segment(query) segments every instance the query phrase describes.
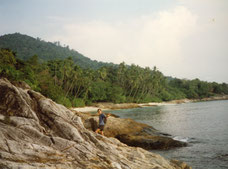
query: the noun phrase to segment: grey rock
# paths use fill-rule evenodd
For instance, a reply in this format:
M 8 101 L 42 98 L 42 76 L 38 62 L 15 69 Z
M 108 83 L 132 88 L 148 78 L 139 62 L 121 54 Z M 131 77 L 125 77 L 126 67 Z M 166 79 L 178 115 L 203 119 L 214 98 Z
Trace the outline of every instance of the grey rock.
M 58 104 L 27 87 L 21 88 L 14 85 L 6 79 L 0 79 L 0 168 L 7 169 L 35 169 L 39 168 L 48 169 L 52 169 L 56 168 L 67 169 L 71 168 L 80 169 L 104 168 L 111 169 L 135 169 L 142 168 L 147 169 L 156 168 L 179 169 L 184 168 L 191 168 L 184 163 L 179 161 L 169 161 L 158 155 L 136 147 L 130 147 L 114 138 L 109 138 L 97 134 L 85 128 L 80 117 L 72 111 Z

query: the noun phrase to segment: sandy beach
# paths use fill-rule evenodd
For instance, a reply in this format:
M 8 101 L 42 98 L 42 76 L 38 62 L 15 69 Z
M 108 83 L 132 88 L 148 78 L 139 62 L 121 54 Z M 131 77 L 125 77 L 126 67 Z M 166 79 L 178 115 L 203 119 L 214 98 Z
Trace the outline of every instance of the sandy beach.
M 73 110 L 81 112 L 92 112 L 97 111 L 97 109 L 107 110 L 122 109 L 137 108 L 151 106 L 157 106 L 172 105 L 177 104 L 191 102 L 187 99 L 182 99 L 184 100 L 175 100 L 168 102 L 160 102 L 142 103 L 139 104 L 135 103 L 124 103 L 120 104 L 108 103 L 97 103 L 92 106 L 88 106 L 75 108 L 72 108 Z
M 99 110 L 99 107 L 91 106 L 87 106 L 85 107 L 71 108 L 74 110 L 80 112 L 92 112 L 97 111 L 98 108 Z M 101 109 L 104 110 L 108 110 L 106 109 Z
M 205 101 L 222 100 L 228 100 L 228 95 L 224 95 L 220 96 L 215 96 L 207 98 L 199 99 L 188 99 L 174 100 L 166 102 L 159 102 L 141 103 L 140 104 L 134 103 L 120 103 L 122 104 L 106 103 L 103 102 L 99 103 L 94 103 L 93 106 L 87 106 L 83 107 L 71 108 L 72 109 L 79 112 L 92 112 L 97 111 L 97 109 L 107 110 L 122 109 L 137 108 L 151 106 L 158 106 L 171 105 L 187 103 L 194 102 Z

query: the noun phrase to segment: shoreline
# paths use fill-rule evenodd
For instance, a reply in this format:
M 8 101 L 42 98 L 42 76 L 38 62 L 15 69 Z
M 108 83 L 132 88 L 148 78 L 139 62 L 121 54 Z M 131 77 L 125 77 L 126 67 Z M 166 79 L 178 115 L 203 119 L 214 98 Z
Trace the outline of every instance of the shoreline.
M 94 103 L 93 106 L 77 107 L 72 107 L 71 109 L 75 111 L 82 112 L 93 112 L 98 110 L 96 109 L 109 110 L 128 109 L 134 108 L 138 108 L 154 106 L 158 106 L 173 105 L 187 103 L 201 102 L 208 101 L 224 100 L 228 100 L 228 95 L 222 95 L 218 96 L 214 96 L 206 98 L 198 99 L 185 99 L 175 100 L 164 102 L 159 102 L 141 103 L 126 103 L 116 104 L 108 102 L 106 102 Z

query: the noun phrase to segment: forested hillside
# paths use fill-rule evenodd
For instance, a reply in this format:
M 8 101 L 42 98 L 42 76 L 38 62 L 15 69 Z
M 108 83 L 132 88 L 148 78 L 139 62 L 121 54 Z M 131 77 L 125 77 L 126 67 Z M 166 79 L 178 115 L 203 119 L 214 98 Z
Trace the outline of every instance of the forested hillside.
M 57 102 L 69 107 L 72 106 L 84 106 L 85 104 L 89 105 L 93 102 L 112 102 L 116 103 L 131 102 L 141 103 L 157 101 L 158 102 L 184 98 L 195 99 L 207 97 L 219 94 L 228 94 L 228 84 L 219 84 L 215 82 L 211 83 L 202 81 L 198 79 L 190 80 L 174 79 L 165 77 L 155 66 L 153 69 L 147 68 L 142 68 L 136 65 L 127 66 L 124 62 L 116 66 L 105 66 L 95 69 L 83 68 L 75 64 L 72 58 L 50 60 L 40 63 L 38 55 L 34 55 L 25 61 L 15 57 L 15 54 L 11 49 L 0 49 L 0 77 L 5 77 L 13 81 L 24 81 L 30 85 L 35 90 L 52 99 Z
M 30 58 L 35 55 L 38 55 L 40 60 L 42 61 L 46 61 L 56 59 L 64 59 L 68 57 L 72 57 L 73 61 L 78 65 L 79 65 L 83 68 L 88 68 L 96 69 L 106 65 L 112 65 L 114 64 L 99 62 L 94 60 L 94 61 L 86 57 L 74 50 L 70 49 L 69 50 L 69 46 L 64 45 L 64 47 L 59 43 L 61 42 L 55 42 L 53 43 L 44 41 L 39 38 L 35 38 L 25 35 L 23 35 L 19 33 L 13 33 L 15 34 L 10 34 L 2 36 L 0 36 L 0 48 L 8 48 L 16 52 L 16 57 L 22 59 L 22 60 L 26 60 Z

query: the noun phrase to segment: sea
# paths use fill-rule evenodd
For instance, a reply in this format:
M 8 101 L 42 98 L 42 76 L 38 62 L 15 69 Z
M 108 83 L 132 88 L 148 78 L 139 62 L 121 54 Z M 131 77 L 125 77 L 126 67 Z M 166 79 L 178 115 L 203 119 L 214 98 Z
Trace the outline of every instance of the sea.
M 148 124 L 161 132 L 165 133 L 170 134 L 173 139 L 189 143 L 187 147 L 183 147 L 166 150 L 151 150 L 152 152 L 157 153 L 168 159 L 175 159 L 186 162 L 189 165 L 194 169 L 228 169 L 228 100 L 222 100 L 220 101 L 210 101 L 190 103 L 168 105 L 147 107 L 140 108 L 116 110 L 109 112 L 117 115 L 121 118 L 130 118 L 142 123 Z

